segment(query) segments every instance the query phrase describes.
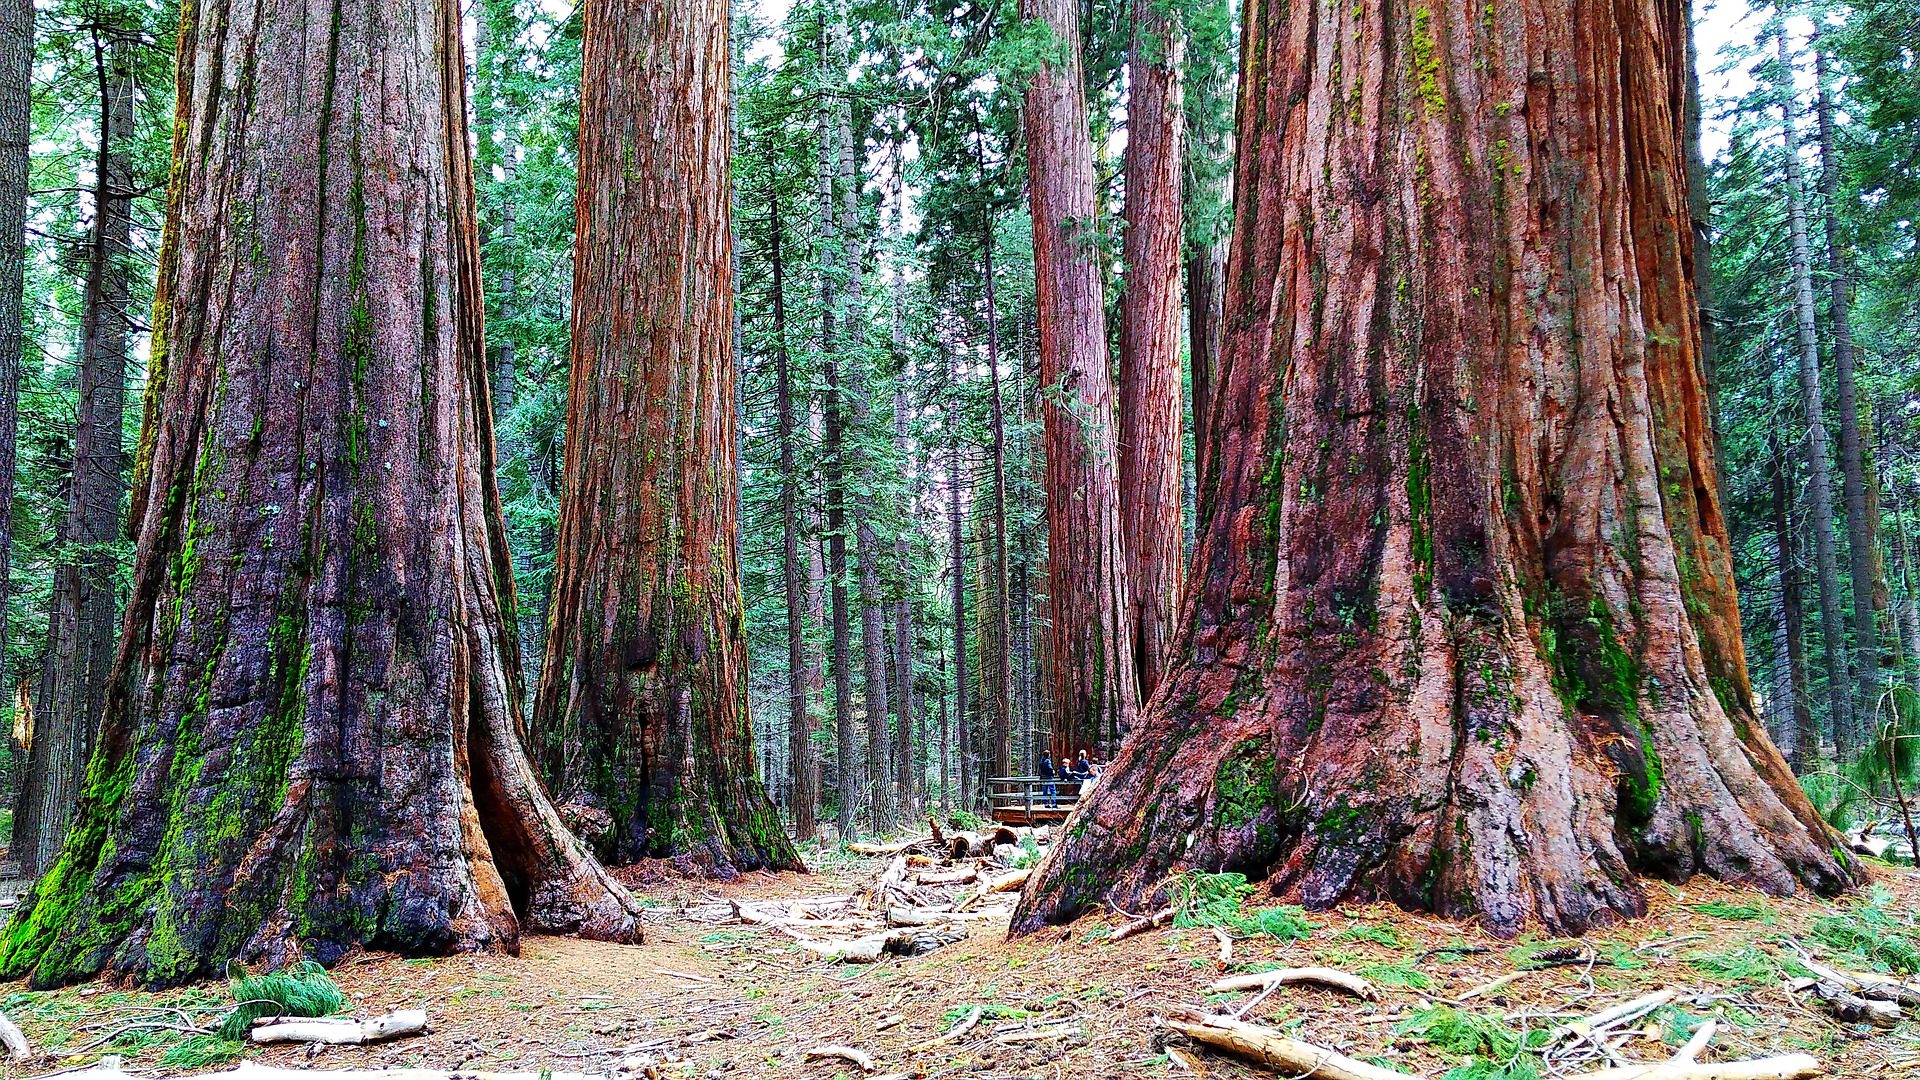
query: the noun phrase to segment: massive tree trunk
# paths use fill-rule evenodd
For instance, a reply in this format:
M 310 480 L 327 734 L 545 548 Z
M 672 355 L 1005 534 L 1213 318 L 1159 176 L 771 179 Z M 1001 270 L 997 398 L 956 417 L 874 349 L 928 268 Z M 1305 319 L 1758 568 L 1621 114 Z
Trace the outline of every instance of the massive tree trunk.
M 784 235 L 778 182 L 769 183 L 769 254 L 772 294 L 772 327 L 776 369 L 777 432 L 780 450 L 780 503 L 783 543 L 783 578 L 788 655 L 789 709 L 788 745 L 790 786 L 789 807 L 795 839 L 803 841 L 815 838 L 819 774 L 812 743 L 813 721 L 809 701 L 813 689 L 805 633 L 809 601 L 807 567 L 801 562 L 799 484 L 796 445 L 798 440 L 791 360 L 786 337 Z
M 13 851 L 26 878 L 45 870 L 57 853 L 76 804 L 113 663 L 118 617 L 113 543 L 121 534 L 121 506 L 127 481 L 123 433 L 129 351 L 134 332 L 131 309 L 134 83 L 137 42 L 132 29 L 110 23 L 93 34 L 101 97 L 94 202 L 98 208 L 87 248 L 76 418 L 68 506 L 58 534 L 64 557 L 54 570 L 53 595 L 32 740 L 15 823 Z
M 570 395 L 551 636 L 531 732 L 550 787 L 560 798 L 597 804 L 613 818 L 605 853 L 623 862 L 652 856 L 682 859 L 713 874 L 801 865 L 757 775 L 748 715 L 744 621 L 738 574 L 728 130 L 727 8 L 724 0 L 597 0 L 586 8 Z
M 1875 600 L 1882 578 L 1877 539 L 1877 516 L 1870 507 L 1868 467 L 1856 376 L 1857 354 L 1851 328 L 1852 269 L 1842 231 L 1840 176 L 1831 90 L 1828 84 L 1827 59 L 1820 43 L 1817 27 L 1812 42 L 1815 64 L 1817 133 L 1821 165 L 1820 186 L 1826 211 L 1826 255 L 1841 471 L 1848 540 L 1854 634 L 1855 707 L 1871 718 L 1877 711 L 1879 672 L 1882 661 Z
M 1249 0 L 1226 344 L 1209 451 L 1216 461 L 1174 663 L 1134 733 L 1031 882 L 1013 921 L 1024 930 L 1102 902 L 1132 907 L 1186 866 L 1270 876 L 1275 891 L 1315 907 L 1370 897 L 1479 921 L 1501 935 L 1535 924 L 1567 933 L 1645 911 L 1641 874 L 1678 879 L 1699 871 L 1781 892 L 1840 889 L 1855 879 L 1753 713 L 1708 438 L 1681 145 L 1684 14 L 1676 0 L 1561 0 L 1525 11 L 1510 4 Z
M 1776 549 L 1776 566 L 1779 585 L 1782 678 L 1776 680 L 1777 692 L 1785 698 L 1781 712 L 1789 718 L 1793 741 L 1788 748 L 1796 765 L 1805 770 L 1817 765 L 1820 740 L 1809 706 L 1804 645 L 1804 620 L 1805 604 L 1792 516 L 1792 461 L 1776 429 L 1769 432 L 1772 519 Z
M 1021 0 L 1021 17 L 1043 24 L 1062 45 L 1054 62 L 1042 66 L 1026 90 L 1025 111 L 1045 431 L 1056 733 L 1074 744 L 1109 749 L 1130 724 L 1139 699 L 1135 672 L 1130 596 L 1118 501 L 1115 393 L 1109 369 L 1102 280 L 1098 261 L 1093 159 L 1078 43 L 1080 39 L 1078 0 Z
M 1125 178 L 1124 288 L 1120 307 L 1119 356 L 1119 503 L 1130 594 L 1134 672 L 1141 697 L 1150 697 L 1158 681 L 1179 602 L 1183 548 L 1181 504 L 1184 397 L 1180 366 L 1183 139 L 1182 77 L 1184 34 L 1167 0 L 1135 0 L 1129 61 L 1128 134 L 1123 165 Z
M 358 946 L 418 953 L 514 948 L 522 926 L 627 940 L 638 936 L 637 907 L 564 829 L 522 752 L 512 584 L 494 480 L 458 8 L 444 0 L 345 4 L 317 36 L 303 11 L 208 2 L 182 28 L 173 180 L 157 285 L 156 336 L 132 510 L 137 538 L 129 609 L 76 819 L 62 852 L 6 927 L 0 971 L 48 985 L 107 971 L 156 985 L 221 974 L 230 961 L 336 960 Z
M 1845 756 L 1864 744 L 1864 734 L 1855 723 L 1853 702 L 1850 697 L 1848 655 L 1841 613 L 1840 582 L 1836 550 L 1828 435 L 1825 422 L 1810 245 L 1794 112 L 1796 103 L 1789 43 L 1783 28 L 1776 35 L 1778 69 L 1776 74 L 1785 149 L 1785 197 L 1788 209 L 1791 280 L 1797 331 L 1797 359 L 1808 430 L 1807 439 L 1809 518 L 1815 549 L 1832 736 L 1839 752 Z M 1860 702 L 1862 708 L 1871 709 L 1871 702 Z
M 0 701 L 9 700 L 7 649 L 9 638 L 10 572 L 18 426 L 18 404 L 23 358 L 24 273 L 26 248 L 25 229 L 29 187 L 28 163 L 31 134 L 31 93 L 34 34 L 34 0 L 9 0 L 0 7 Z

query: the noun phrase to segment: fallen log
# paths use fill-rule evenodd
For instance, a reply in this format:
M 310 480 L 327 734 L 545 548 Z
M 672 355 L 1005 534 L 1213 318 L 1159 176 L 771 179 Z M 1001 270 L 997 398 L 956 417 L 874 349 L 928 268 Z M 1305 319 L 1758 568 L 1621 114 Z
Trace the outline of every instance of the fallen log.
M 956 911 L 964 911 L 986 896 L 1019 888 L 1027 881 L 1031 874 L 1031 869 L 1016 870 L 1001 877 L 982 880 L 978 887 L 956 906 Z
M 836 1059 L 848 1061 L 865 1072 L 874 1072 L 878 1066 L 869 1054 L 855 1048 L 839 1045 L 829 1045 L 810 1049 L 805 1052 L 805 1059 L 809 1061 L 823 1059 Z
M 1671 1061 L 1612 1068 L 1570 1076 L 1567 1080 L 1800 1080 L 1821 1075 L 1826 1071 L 1817 1059 L 1805 1054 L 1791 1054 L 1751 1060 L 1707 1063 Z
M 4 1048 L 9 1059 L 18 1061 L 31 1059 L 32 1054 L 31 1047 L 23 1032 L 1 1012 L 0 1014 L 0 1048 Z
M 283 1043 L 317 1043 L 333 1045 L 360 1045 L 424 1031 L 428 1017 L 424 1009 L 398 1011 L 363 1021 L 337 1018 L 316 1018 L 275 1022 L 255 1027 L 250 1034 L 251 1041 L 258 1044 Z
M 1897 1001 L 1871 999 L 1854 993 L 1837 982 L 1823 979 L 1817 980 L 1811 988 L 1812 993 L 1837 1020 L 1850 1023 L 1867 1023 L 1884 1027 L 1893 1027 L 1901 1021 L 1901 1007 Z
M 1317 1078 L 1324 1080 L 1406 1080 L 1413 1075 L 1379 1067 L 1283 1034 L 1276 1030 L 1226 1017 L 1188 1013 L 1170 1015 L 1162 1019 L 1169 1028 L 1199 1043 L 1217 1048 L 1298 1080 Z
M 922 873 L 916 876 L 916 884 L 923 886 L 937 886 L 969 884 L 975 882 L 979 877 L 978 867 L 968 867 L 963 869 Z
M 1376 999 L 1377 991 L 1369 981 L 1359 976 L 1337 969 L 1325 967 L 1280 968 L 1279 969 L 1227 977 L 1216 981 L 1209 988 L 1210 993 L 1263 990 L 1280 985 L 1311 983 L 1343 991 L 1368 1000 Z
M 1174 908 L 1168 907 L 1144 916 L 1139 917 L 1121 925 L 1107 939 L 1107 943 L 1116 943 L 1149 930 L 1164 926 L 1171 922 L 1174 915 Z

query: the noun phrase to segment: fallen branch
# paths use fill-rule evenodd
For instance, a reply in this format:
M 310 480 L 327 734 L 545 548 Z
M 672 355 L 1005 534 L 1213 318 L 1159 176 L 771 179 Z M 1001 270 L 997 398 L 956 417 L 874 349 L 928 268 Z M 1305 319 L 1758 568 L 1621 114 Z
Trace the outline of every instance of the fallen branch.
M 977 1026 L 983 1018 L 984 1012 L 983 1007 L 975 1006 L 960 1022 L 943 1034 L 914 1045 L 910 1050 L 917 1053 L 956 1041 Z
M 372 1069 L 311 1069 L 275 1067 L 244 1061 L 224 1071 L 186 1075 L 183 1080 L 361 1080 L 605 1080 L 602 1074 L 551 1071 L 529 1072 L 497 1072 L 466 1070 L 441 1070 L 397 1067 Z M 104 1058 L 101 1062 L 80 1070 L 44 1074 L 48 1077 L 60 1076 L 65 1080 L 134 1080 L 134 1075 L 120 1069 L 118 1058 Z
M 421 1032 L 426 1028 L 427 1016 L 425 1010 L 401 1010 L 364 1021 L 332 1018 L 318 1018 L 265 1024 L 253 1029 L 249 1038 L 256 1044 L 285 1043 L 319 1043 L 333 1045 L 358 1045 Z
M 1407 1080 L 1413 1075 L 1382 1068 L 1285 1035 L 1273 1029 L 1220 1016 L 1190 1014 L 1166 1016 L 1163 1021 L 1168 1027 L 1197 1042 L 1223 1050 L 1299 1080 L 1312 1077 L 1324 1080 Z
M 1070 1022 L 1045 1027 L 1021 1029 L 997 1035 L 994 1040 L 996 1044 L 1007 1045 L 1029 1042 L 1045 1041 L 1077 1035 L 1081 1032 L 1077 1023 Z
M 975 891 L 971 893 L 956 906 L 956 911 L 963 911 L 988 895 L 1010 891 L 1018 888 L 1025 884 L 1031 874 L 1031 869 L 1021 869 L 997 878 L 986 879 L 982 881 Z
M 1168 907 L 1161 910 L 1132 920 L 1118 927 L 1107 939 L 1108 943 L 1115 943 L 1156 928 L 1162 927 L 1170 923 L 1174 915 L 1174 908 Z
M 31 1059 L 32 1054 L 30 1044 L 21 1030 L 6 1017 L 4 1013 L 0 1013 L 0 1047 L 4 1047 L 9 1059 L 18 1061 Z
M 1455 1000 L 1462 1002 L 1493 993 L 1511 984 L 1538 969 L 1522 968 L 1472 988 L 1458 996 Z
M 1813 994 L 1835 1018 L 1843 1022 L 1871 1024 L 1886 1027 L 1896 1026 L 1902 1017 L 1899 1002 L 1870 999 L 1852 992 L 1837 982 L 1823 979 L 1815 982 L 1811 989 Z
M 1644 1015 L 1672 1001 L 1676 993 L 1672 989 L 1666 988 L 1599 1011 L 1585 1018 L 1562 1025 L 1550 1031 L 1545 1045 L 1551 1046 L 1567 1038 L 1587 1038 Z
M 1234 950 L 1232 939 L 1221 927 L 1213 927 L 1212 932 L 1218 943 L 1218 962 L 1222 969 L 1231 964 Z
M 872 1057 L 863 1051 L 850 1047 L 838 1045 L 829 1045 L 810 1049 L 805 1052 L 805 1059 L 809 1061 L 823 1059 L 838 1059 L 847 1061 L 858 1067 L 864 1072 L 874 1072 L 877 1066 Z
M 1227 992 L 1261 990 L 1284 984 L 1312 983 L 1347 992 L 1361 998 L 1371 1000 L 1377 996 L 1376 990 L 1368 980 L 1341 970 L 1327 967 L 1304 967 L 1300 968 L 1285 968 L 1224 978 L 1213 983 L 1209 988 L 1209 992 Z

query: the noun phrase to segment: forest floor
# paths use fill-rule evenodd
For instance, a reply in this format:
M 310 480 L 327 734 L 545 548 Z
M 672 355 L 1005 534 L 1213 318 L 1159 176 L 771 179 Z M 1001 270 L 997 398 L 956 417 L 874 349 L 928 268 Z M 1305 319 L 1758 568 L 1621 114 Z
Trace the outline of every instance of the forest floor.
M 807 1060 L 807 1050 L 835 1044 L 870 1054 L 876 1075 L 1051 1078 L 1267 1075 L 1169 1033 L 1157 1019 L 1177 1007 L 1239 1011 L 1253 996 L 1208 992 L 1223 970 L 1214 929 L 1166 927 L 1113 943 L 1104 940 L 1124 919 L 1103 915 L 1008 942 L 1002 920 L 971 922 L 968 937 L 923 956 L 849 965 L 811 954 L 773 927 L 712 919 L 716 897 L 749 901 L 846 894 L 871 885 L 890 859 L 816 854 L 813 874 L 750 874 L 725 883 L 643 872 L 634 886 L 649 908 L 646 943 L 629 947 L 547 936 L 525 940 L 520 955 L 421 960 L 366 954 L 333 971 L 358 1016 L 424 1006 L 431 1019 L 426 1034 L 369 1047 L 247 1049 L 252 1061 L 323 1068 L 400 1066 L 692 1077 L 860 1077 L 863 1069 L 845 1059 Z M 1920 1021 L 1879 1029 L 1837 1022 L 1791 984 L 1799 955 L 1854 972 L 1920 963 L 1920 874 L 1877 866 L 1873 888 L 1839 903 L 1771 899 L 1709 883 L 1653 887 L 1649 917 L 1569 943 L 1530 937 L 1505 942 L 1466 927 L 1376 904 L 1303 914 L 1256 892 L 1230 929 L 1233 970 L 1324 964 L 1366 976 L 1380 991 L 1373 1002 L 1310 986 L 1285 986 L 1256 1002 L 1243 1018 L 1411 1074 L 1487 1080 L 1586 1072 L 1601 1063 L 1599 1051 L 1518 1052 L 1549 1027 L 1664 988 L 1674 999 L 1604 1040 L 1617 1061 L 1663 1060 L 1707 1017 L 1718 1025 L 1703 1061 L 1810 1052 L 1835 1076 L 1889 1078 L 1920 1069 Z M 136 1074 L 164 1075 L 219 1063 L 242 1048 L 164 1028 L 125 1029 L 141 1016 L 210 1017 L 229 1000 L 223 984 L 152 994 L 97 984 L 40 993 L 0 984 L 0 1005 L 46 1056 L 23 1067 L 0 1062 L 0 1075 L 38 1076 L 114 1053 Z M 978 1010 L 981 1017 L 958 1039 L 923 1047 Z M 1519 970 L 1525 973 L 1489 992 L 1485 984 Z

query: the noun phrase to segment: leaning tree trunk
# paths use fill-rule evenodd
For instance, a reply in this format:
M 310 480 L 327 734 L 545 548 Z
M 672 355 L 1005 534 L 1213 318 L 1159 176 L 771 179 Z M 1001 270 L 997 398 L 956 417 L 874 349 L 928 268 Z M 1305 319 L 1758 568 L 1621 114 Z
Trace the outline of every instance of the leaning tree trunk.
M 119 617 L 113 542 L 121 536 L 121 507 L 127 479 L 123 434 L 129 349 L 133 335 L 131 305 L 134 88 L 135 38 L 131 28 L 111 25 L 95 35 L 101 90 L 94 201 L 99 209 L 88 241 L 78 387 L 68 505 L 59 532 L 61 546 L 72 553 L 57 564 L 33 735 L 15 821 L 13 851 L 26 878 L 45 870 L 57 854 L 79 796 L 114 657 Z
M 1124 153 L 1125 195 L 1124 290 L 1120 307 L 1119 356 L 1119 501 L 1132 611 L 1133 664 L 1140 695 L 1150 697 L 1163 668 L 1179 600 L 1183 547 L 1181 503 L 1184 398 L 1180 367 L 1183 138 L 1182 81 L 1184 35 L 1166 0 L 1136 0 L 1129 60 L 1128 138 Z
M 1680 140 L 1685 8 L 1675 0 L 1560 0 L 1525 10 L 1511 3 L 1249 2 L 1226 342 L 1209 452 L 1218 458 L 1173 666 L 1118 757 L 1032 880 L 1013 920 L 1023 930 L 1105 901 L 1131 907 L 1187 866 L 1270 876 L 1275 890 L 1314 907 L 1374 896 L 1516 932 L 1531 923 L 1570 932 L 1645 911 L 1641 874 L 1677 879 L 1699 871 L 1781 892 L 1840 889 L 1855 879 L 1753 713 L 1709 442 Z
M 1046 458 L 1056 732 L 1074 745 L 1109 749 L 1130 724 L 1138 705 L 1127 568 L 1119 516 L 1115 392 L 1109 369 L 1101 272 L 1097 261 L 1095 176 L 1081 68 L 1078 0 L 1020 0 L 1022 17 L 1048 27 L 1061 47 L 1054 62 L 1042 65 L 1025 93 L 1025 115 L 1038 315 Z
M 531 734 L 550 786 L 562 799 L 597 806 L 612 817 L 604 852 L 622 863 L 648 857 L 677 858 L 713 874 L 802 865 L 758 777 L 748 715 L 744 620 L 738 569 L 728 110 L 727 8 L 724 0 L 597 0 L 586 7 L 582 59 L 582 99 L 570 396 L 552 625 Z
M 564 829 L 522 752 L 512 584 L 493 470 L 458 8 L 445 0 L 342 4 L 327 33 L 315 36 L 304 12 L 209 1 L 181 30 L 174 174 L 157 286 L 156 337 L 132 510 L 137 539 L 127 620 L 77 815 L 62 852 L 6 927 L 0 971 L 47 985 L 107 971 L 156 985 L 221 974 L 230 961 L 337 960 L 356 946 L 421 953 L 514 948 L 521 927 L 627 940 L 638 936 L 637 906 Z M 248 93 L 222 92 L 241 71 Z

